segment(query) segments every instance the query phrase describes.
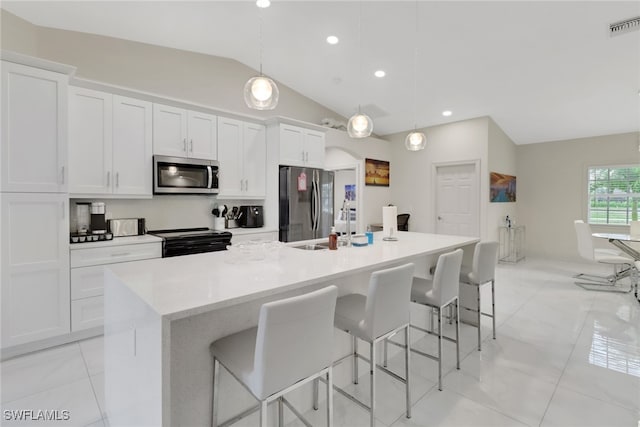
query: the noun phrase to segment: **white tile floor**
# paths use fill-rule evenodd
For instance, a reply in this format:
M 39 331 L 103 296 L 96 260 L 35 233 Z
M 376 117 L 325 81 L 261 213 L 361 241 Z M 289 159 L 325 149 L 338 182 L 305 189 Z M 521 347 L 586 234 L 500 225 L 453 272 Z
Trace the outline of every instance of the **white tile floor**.
M 490 319 L 483 319 L 483 352 L 476 351 L 476 329 L 462 325 L 461 370 L 455 370 L 454 345 L 445 342 L 445 366 L 444 391 L 437 391 L 437 366 L 435 362 L 412 354 L 413 418 L 406 419 L 403 412 L 404 398 L 402 386 L 383 374 L 379 373 L 378 408 L 378 426 L 637 426 L 640 419 L 640 305 L 631 295 L 589 292 L 573 285 L 572 273 L 588 270 L 606 275 L 607 270 L 585 265 L 529 259 L 516 265 L 499 265 L 497 275 L 497 341 L 490 338 Z M 104 426 L 104 381 L 101 338 L 94 338 L 5 361 L 0 364 L 2 413 L 1 425 Z M 65 409 L 70 411 L 70 420 L 50 423 L 42 422 L 15 423 L 6 421 L 4 411 L 16 409 Z M 367 412 L 335 393 L 335 426 L 364 426 L 368 424 Z M 347 386 L 350 392 L 366 398 L 368 390 L 368 376 L 362 364 L 360 384 Z M 314 425 L 324 425 L 324 413 L 322 409 L 305 414 Z M 426 337 L 417 342 L 418 347 L 431 351 L 435 348 L 433 337 Z M 392 369 L 403 373 L 402 356 L 396 356 L 388 362 Z M 255 425 L 255 417 L 242 420 L 238 425 Z M 483 288 L 483 303 L 489 303 L 489 288 Z M 290 426 L 302 425 L 295 420 Z

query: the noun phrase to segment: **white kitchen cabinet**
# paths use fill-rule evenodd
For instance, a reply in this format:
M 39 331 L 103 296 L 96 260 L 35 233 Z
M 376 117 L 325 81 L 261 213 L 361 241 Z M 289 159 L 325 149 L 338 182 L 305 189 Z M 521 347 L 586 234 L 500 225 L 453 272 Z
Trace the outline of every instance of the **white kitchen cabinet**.
M 74 195 L 152 196 L 152 103 L 145 101 L 82 88 L 71 87 L 70 92 L 69 168 L 70 192 Z
M 320 168 L 324 168 L 325 137 L 324 133 L 296 126 L 281 123 L 279 131 L 280 164 L 285 165 L 307 167 Z
M 70 329 L 69 242 L 68 195 L 47 193 L 2 193 L 1 198 L 0 232 L 2 236 L 1 253 L 1 347 L 5 348 L 38 340 L 68 334 Z
M 114 194 L 123 195 L 152 195 L 152 104 L 146 101 L 114 95 L 113 100 L 113 173 L 114 180 L 112 185 Z
M 104 267 L 113 264 L 147 259 L 158 258 L 162 257 L 162 243 L 159 239 L 153 242 L 131 244 L 130 242 L 141 241 L 144 236 L 136 236 L 132 238 L 115 238 L 108 246 L 84 247 L 80 244 L 72 245 L 70 253 L 71 298 L 71 331 L 75 332 L 92 328 L 102 326 L 104 315 L 104 305 L 103 301 L 104 289 Z M 117 239 L 124 239 L 123 244 L 117 244 Z
M 113 167 L 112 146 L 112 130 L 113 96 L 107 93 L 76 87 L 69 87 L 69 193 L 108 194 L 112 192 L 111 185 L 111 176 Z
M 218 159 L 220 163 L 219 178 L 219 185 L 220 191 L 218 197 L 244 199 L 264 199 L 266 192 L 266 134 L 264 125 L 245 122 L 228 118 L 218 117 Z
M 153 146 L 153 154 L 160 155 L 215 160 L 217 156 L 217 119 L 215 115 L 159 104 L 153 104 L 153 127 L 154 131 Z
M 67 191 L 67 91 L 68 79 L 67 75 L 5 61 L 2 61 L 1 71 L 2 87 L 2 121 L 0 159 L 0 191 L 5 192 L 45 192 L 62 193 Z

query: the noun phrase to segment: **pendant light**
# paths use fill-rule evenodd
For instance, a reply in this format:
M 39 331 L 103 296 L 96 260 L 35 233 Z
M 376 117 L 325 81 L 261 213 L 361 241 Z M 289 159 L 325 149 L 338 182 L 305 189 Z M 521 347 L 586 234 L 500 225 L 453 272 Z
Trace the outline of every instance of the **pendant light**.
M 279 91 L 277 86 L 273 80 L 263 74 L 262 69 L 262 53 L 263 49 L 262 28 L 262 10 L 259 13 L 259 32 L 260 54 L 260 66 L 259 75 L 251 78 L 247 81 L 244 87 L 244 98 L 246 105 L 250 108 L 258 110 L 272 110 L 277 107 L 279 96 Z M 267 7 L 258 5 L 261 9 Z
M 370 136 L 373 130 L 373 123 L 370 117 L 361 112 L 361 108 L 358 104 L 358 112 L 349 119 L 347 126 L 348 135 L 352 138 L 364 138 Z M 359 59 L 359 76 L 362 77 L 362 43 L 361 30 L 362 0 L 359 4 L 358 31 Z M 360 97 L 362 97 L 362 78 L 360 78 Z
M 415 5 L 415 35 L 414 58 L 414 89 L 413 93 L 414 97 L 414 130 L 407 135 L 405 139 L 405 146 L 408 151 L 416 151 L 423 150 L 426 145 L 426 135 L 422 132 L 417 131 L 417 74 L 418 52 L 418 1 L 416 0 Z

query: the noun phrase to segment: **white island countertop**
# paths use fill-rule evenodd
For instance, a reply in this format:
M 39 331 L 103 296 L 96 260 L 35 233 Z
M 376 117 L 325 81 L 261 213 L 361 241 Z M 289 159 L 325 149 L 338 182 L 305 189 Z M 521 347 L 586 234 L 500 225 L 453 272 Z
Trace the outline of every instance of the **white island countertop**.
M 239 259 L 235 251 L 216 252 L 169 258 L 154 259 L 108 266 L 114 275 L 159 315 L 169 320 L 175 320 L 284 292 L 313 284 L 335 279 L 374 267 L 380 268 L 419 256 L 438 253 L 477 242 L 478 238 L 406 232 L 400 232 L 398 242 L 383 241 L 381 232 L 375 234 L 375 244 L 363 247 L 340 247 L 337 251 L 323 250 L 303 250 L 291 247 L 303 242 L 289 244 L 276 251 L 268 251 L 265 259 L 256 261 Z

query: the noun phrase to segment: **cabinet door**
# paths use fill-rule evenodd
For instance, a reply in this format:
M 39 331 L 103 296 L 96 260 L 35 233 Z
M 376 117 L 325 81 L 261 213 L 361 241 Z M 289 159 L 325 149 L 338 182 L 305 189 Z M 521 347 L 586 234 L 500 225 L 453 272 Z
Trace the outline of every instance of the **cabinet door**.
M 244 185 L 242 181 L 244 177 L 242 169 L 243 163 L 242 155 L 243 155 L 242 139 L 243 131 L 243 122 L 232 119 L 218 117 L 218 160 L 220 164 L 219 173 L 219 197 L 241 196 Z
M 112 95 L 110 94 L 81 88 L 71 87 L 69 91 L 69 193 L 102 194 L 111 193 L 112 169 Z
M 249 123 L 244 123 L 243 135 L 244 145 L 244 168 L 244 193 L 246 197 L 264 198 L 266 194 L 266 133 L 264 125 Z
M 217 157 L 217 117 L 209 114 L 192 111 L 188 111 L 188 156 L 194 158 L 215 160 Z
M 295 126 L 280 124 L 280 165 L 305 166 L 304 147 L 304 136 L 303 129 Z
M 2 113 L 0 161 L 0 190 L 14 192 L 65 192 L 67 188 L 67 89 L 68 77 L 65 75 L 3 61 L 1 73 L 2 83 Z
M 1 281 L 1 344 L 3 348 L 69 333 L 70 322 L 69 250 L 68 237 L 69 226 L 68 211 L 68 196 L 61 194 L 15 194 L 5 193 L 0 196 L 0 207 L 1 211 L 0 232 L 2 236 Z
M 324 133 L 310 130 L 305 130 L 304 138 L 305 158 L 307 167 L 324 168 L 325 144 L 325 137 Z
M 181 157 L 186 157 L 188 153 L 187 146 L 187 111 L 179 108 L 158 104 L 153 104 L 153 154 Z
M 144 101 L 113 95 L 113 149 L 114 193 L 130 195 L 152 195 L 152 103 Z

